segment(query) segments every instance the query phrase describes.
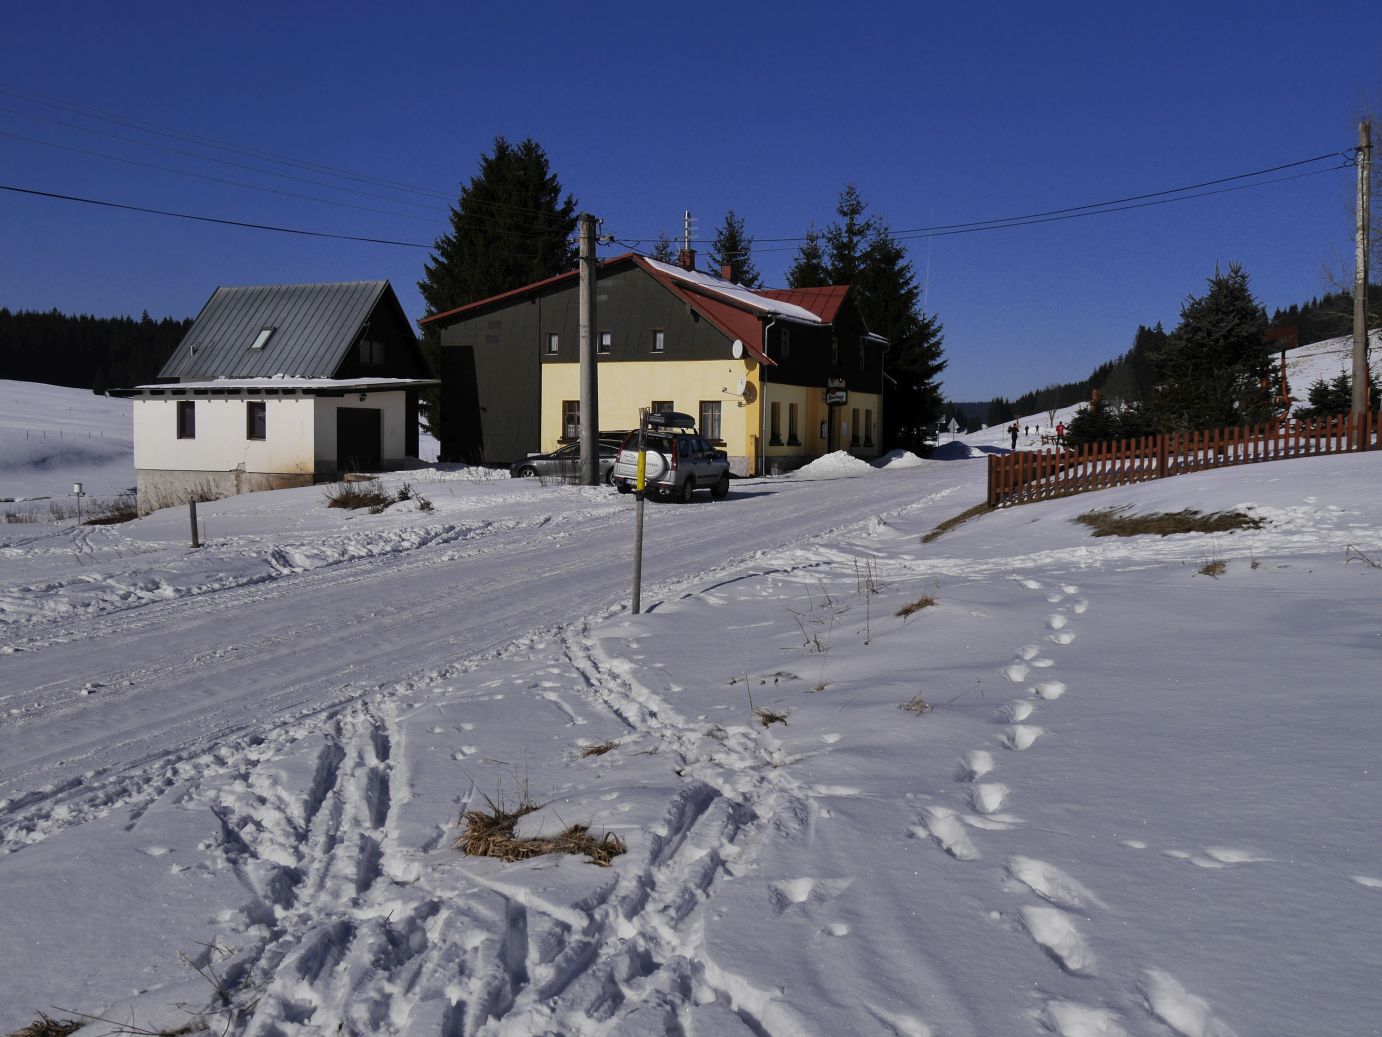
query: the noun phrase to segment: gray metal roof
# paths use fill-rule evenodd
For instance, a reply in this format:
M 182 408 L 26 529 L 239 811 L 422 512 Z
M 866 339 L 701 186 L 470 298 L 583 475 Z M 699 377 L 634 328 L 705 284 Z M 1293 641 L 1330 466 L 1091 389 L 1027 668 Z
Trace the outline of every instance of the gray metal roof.
M 159 378 L 194 379 L 271 377 L 275 375 L 310 378 L 333 377 L 381 298 L 393 292 L 386 280 L 375 281 L 217 288 L 172 356 L 160 371 Z M 252 348 L 263 329 L 274 329 L 261 349 Z

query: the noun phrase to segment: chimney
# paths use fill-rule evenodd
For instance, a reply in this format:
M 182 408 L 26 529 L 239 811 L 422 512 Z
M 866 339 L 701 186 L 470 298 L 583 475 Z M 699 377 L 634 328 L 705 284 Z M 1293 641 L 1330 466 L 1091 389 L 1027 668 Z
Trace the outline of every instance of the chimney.
M 695 249 L 683 248 L 679 253 L 677 259 L 677 265 L 688 271 L 694 271 L 695 267 L 696 253 Z
M 732 266 L 729 264 L 723 264 L 720 271 L 722 279 L 726 281 L 733 282 L 733 275 Z

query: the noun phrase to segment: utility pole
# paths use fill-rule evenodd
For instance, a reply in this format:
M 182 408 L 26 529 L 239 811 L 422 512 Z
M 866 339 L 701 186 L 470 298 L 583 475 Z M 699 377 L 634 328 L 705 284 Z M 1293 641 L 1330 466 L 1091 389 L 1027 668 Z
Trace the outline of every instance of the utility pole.
M 581 485 L 598 486 L 599 478 L 598 434 L 599 430 L 598 384 L 593 326 L 596 320 L 596 218 L 587 212 L 578 216 L 579 238 L 579 382 Z
M 1367 305 L 1368 300 L 1371 151 L 1371 127 L 1369 121 L 1360 121 L 1356 163 L 1358 172 L 1353 337 L 1352 395 L 1351 408 L 1355 419 L 1361 422 L 1362 416 L 1370 409 L 1369 388 Z M 1367 449 L 1367 424 L 1359 424 L 1360 448 Z

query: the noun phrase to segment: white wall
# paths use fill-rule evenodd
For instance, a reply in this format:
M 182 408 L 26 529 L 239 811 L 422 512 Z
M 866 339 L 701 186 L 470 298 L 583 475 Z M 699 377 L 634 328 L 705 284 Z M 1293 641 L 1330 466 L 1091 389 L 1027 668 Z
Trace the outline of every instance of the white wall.
M 246 397 L 184 397 L 135 398 L 133 407 L 134 423 L 134 461 L 136 469 L 184 471 L 228 471 L 241 467 L 250 473 L 313 473 L 315 449 L 314 406 L 337 401 L 319 401 L 312 397 L 257 397 L 266 404 L 266 439 L 261 441 L 246 439 Z M 195 439 L 177 439 L 177 400 L 192 400 L 196 409 Z M 331 430 L 333 457 L 335 436 L 333 411 Z
M 406 393 L 399 392 L 370 392 L 364 401 L 359 400 L 358 394 L 338 398 L 316 397 L 315 426 L 316 459 L 335 464 L 337 457 L 337 410 L 356 408 L 381 410 L 382 458 L 386 463 L 401 461 L 405 456 Z

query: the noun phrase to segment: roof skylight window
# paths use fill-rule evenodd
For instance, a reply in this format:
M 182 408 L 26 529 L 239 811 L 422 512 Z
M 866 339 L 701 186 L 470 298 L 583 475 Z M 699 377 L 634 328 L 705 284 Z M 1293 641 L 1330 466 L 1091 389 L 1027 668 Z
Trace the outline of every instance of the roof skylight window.
M 262 350 L 276 329 L 273 327 L 264 327 L 259 332 L 256 338 L 250 347 L 251 350 Z

